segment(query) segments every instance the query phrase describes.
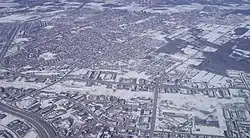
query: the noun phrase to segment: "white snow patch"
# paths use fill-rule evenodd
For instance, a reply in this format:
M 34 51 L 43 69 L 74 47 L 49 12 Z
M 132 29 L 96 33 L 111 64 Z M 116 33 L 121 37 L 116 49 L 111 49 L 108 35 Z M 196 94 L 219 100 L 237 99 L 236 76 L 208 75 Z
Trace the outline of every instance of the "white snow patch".
M 152 13 L 170 14 L 175 13 L 185 12 L 189 12 L 195 10 L 200 10 L 205 6 L 203 6 L 199 4 L 193 4 L 189 5 L 183 5 L 171 6 L 167 6 L 167 5 L 164 7 L 157 7 L 149 8 L 145 10 L 144 11 Z
M 191 56 L 198 52 L 198 50 L 194 49 L 194 47 L 189 45 L 186 47 L 181 49 L 184 53 L 190 56 Z
M 27 108 L 33 104 L 33 103 L 37 100 L 29 96 L 27 97 L 26 97 L 19 102 L 16 103 L 17 107 L 23 109 Z
M 199 131 L 197 131 L 193 130 L 193 133 L 196 134 L 200 134 L 207 135 L 205 134 L 210 135 L 215 135 L 224 136 L 224 130 L 216 127 L 213 127 L 205 126 L 198 125 L 196 126 L 195 127 L 196 130 L 199 129 Z
M 146 21 L 148 21 L 152 18 L 148 18 L 140 20 L 139 20 L 133 23 L 138 24 L 145 22 Z
M 209 83 L 214 86 L 221 86 L 222 83 L 226 83 L 221 81 L 221 79 L 224 77 L 220 75 L 217 75 L 213 77 L 213 78 Z
M 56 58 L 54 57 L 58 54 L 54 54 L 50 52 L 47 52 L 42 54 L 38 57 L 41 58 L 43 58 L 45 60 L 51 60 Z
M 50 30 L 49 29 L 55 28 L 54 27 L 54 26 L 47 26 L 43 28 Z
M 15 43 L 28 42 L 30 40 L 27 38 L 17 38 L 14 40 L 14 44 Z
M 11 87 L 15 86 L 17 88 L 26 88 L 24 89 L 31 88 L 41 88 L 45 86 L 45 85 L 46 84 L 42 83 L 26 82 L 23 80 L 20 81 L 16 80 L 12 82 L 9 82 L 5 80 L 0 80 L 0 86 L 3 87 Z
M 204 61 L 201 59 L 190 59 L 186 61 L 185 60 L 185 64 L 194 65 L 198 66 L 199 65 Z
M 30 131 L 23 137 L 26 138 L 39 138 L 38 134 L 36 134 L 38 133 L 34 131 Z
M 9 22 L 9 23 L 17 21 L 26 21 L 33 17 L 34 16 L 29 16 L 25 15 L 27 16 L 23 15 L 14 14 L 9 16 L 3 17 L 0 18 L 0 23 L 4 23 Z
M 95 10 L 99 10 L 101 11 L 105 8 L 101 5 L 104 3 L 98 3 L 90 2 L 92 3 L 88 3 L 83 7 L 90 8 Z
M 217 51 L 217 49 L 212 47 L 206 46 L 208 47 L 206 47 L 202 50 L 205 52 L 213 52 Z
M 117 9 L 131 11 L 129 12 L 140 11 L 142 10 L 146 7 L 142 7 L 138 4 L 134 2 L 130 4 L 131 5 L 120 7 L 115 7 L 112 9 Z
M 171 58 L 175 60 L 182 61 L 186 60 L 189 58 L 183 54 L 179 53 L 177 53 L 175 54 L 170 55 Z
M 45 100 L 44 100 L 40 102 L 41 104 L 41 108 L 44 108 L 51 105 L 52 103 L 52 99 L 47 99 Z
M 127 73 L 120 75 L 119 76 L 117 79 L 121 77 L 128 78 L 142 78 L 147 79 L 151 76 L 146 75 L 145 72 L 139 73 L 135 71 L 128 71 Z
M 163 41 L 167 43 L 169 42 L 167 41 L 166 41 L 165 37 L 168 35 L 166 33 L 162 31 L 153 30 L 149 30 L 145 33 L 143 33 L 138 36 L 149 36 L 153 39 Z
M 208 130 L 204 130 L 209 128 L 205 127 L 201 126 L 202 129 L 208 134 L 215 135 L 223 135 L 223 131 L 227 129 L 227 128 L 223 114 L 222 109 L 225 104 L 232 103 L 245 103 L 244 98 L 238 97 L 234 97 L 231 99 L 225 99 L 209 98 L 203 94 L 199 95 L 186 95 L 182 94 L 164 93 L 165 94 L 161 93 L 159 95 L 159 103 L 157 103 L 161 105 L 157 106 L 162 108 L 159 110 L 168 110 L 172 112 L 179 111 L 183 113 L 190 113 L 190 111 L 193 116 L 199 116 L 197 117 L 203 118 L 205 114 L 201 116 L 202 111 L 201 113 L 199 110 L 211 112 L 211 114 L 218 118 L 220 128 L 215 128 L 211 127 L 210 129 L 211 129 L 215 130 L 213 132 Z M 165 106 L 162 106 L 163 103 Z M 167 103 L 168 106 L 166 106 Z M 163 101 L 165 102 L 160 102 Z
M 27 70 L 29 71 L 25 71 L 21 73 L 28 74 L 42 75 L 50 75 L 48 76 L 55 75 L 59 75 L 60 73 L 54 70 L 41 70 L 43 71 L 35 70 Z
M 78 70 L 77 70 L 71 73 L 71 75 L 85 75 L 88 71 L 88 69 L 80 69 Z
M 196 76 L 192 78 L 193 81 L 198 82 L 202 82 L 204 78 L 204 76 L 209 72 L 204 71 L 200 71 Z
M 121 98 L 128 99 L 128 100 L 132 98 L 137 97 L 153 98 L 153 93 L 151 92 L 141 92 L 139 91 L 133 92 L 129 90 L 122 90 L 118 89 L 114 90 L 106 88 L 104 85 L 99 85 L 92 87 L 85 87 L 86 83 L 82 82 L 70 81 L 65 81 L 62 83 L 58 83 L 46 89 L 47 91 L 60 92 L 73 91 L 82 93 L 87 94 L 87 93 L 95 95 L 106 95 L 119 97 Z

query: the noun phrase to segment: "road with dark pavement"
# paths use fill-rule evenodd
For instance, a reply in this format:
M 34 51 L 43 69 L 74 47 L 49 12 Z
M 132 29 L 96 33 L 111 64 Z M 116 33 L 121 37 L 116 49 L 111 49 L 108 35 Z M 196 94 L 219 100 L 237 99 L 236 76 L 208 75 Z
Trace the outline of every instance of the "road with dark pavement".
M 0 103 L 0 110 L 4 112 L 6 112 L 13 115 L 23 119 L 33 126 L 37 132 L 39 136 L 39 138 L 59 138 L 56 132 L 52 126 L 41 118 L 35 114 L 30 112 L 25 111 L 2 103 Z
M 2 49 L 0 53 L 0 65 L 3 61 L 4 57 L 6 54 L 13 41 L 21 26 L 22 25 L 16 25 L 11 31 L 9 37 L 8 35 L 8 39 L 6 43 Z

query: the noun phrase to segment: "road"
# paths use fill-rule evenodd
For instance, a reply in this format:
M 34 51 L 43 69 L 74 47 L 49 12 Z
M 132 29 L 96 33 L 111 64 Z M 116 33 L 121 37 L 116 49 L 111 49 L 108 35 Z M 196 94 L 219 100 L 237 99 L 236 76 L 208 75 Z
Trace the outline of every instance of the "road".
M 13 41 L 21 26 L 22 25 L 16 25 L 11 31 L 11 33 L 7 41 L 0 54 L 0 66 L 3 61 L 4 57 L 6 54 Z
M 0 110 L 11 114 L 21 118 L 25 120 L 35 128 L 39 136 L 39 138 L 59 138 L 56 132 L 52 126 L 41 118 L 34 114 L 20 109 L 15 108 L 11 106 L 1 103 L 0 104 Z M 38 92 L 51 86 L 57 83 L 62 81 L 62 80 L 69 74 L 74 70 L 70 70 L 70 71 L 66 73 L 63 77 L 53 83 L 41 88 L 36 90 L 36 92 Z
M 72 69 L 65 74 L 65 75 L 60 78 L 58 78 L 60 79 L 52 83 L 41 88 L 36 90 L 35 92 L 38 92 L 54 85 L 55 85 L 55 84 L 60 82 L 66 77 L 74 70 Z
M 153 110 L 151 118 L 150 127 L 151 125 L 150 129 L 149 138 L 153 138 L 154 136 L 154 132 L 156 117 L 157 109 L 158 97 L 159 93 L 159 89 L 160 85 L 158 84 L 155 89 L 154 96 Z
M 89 2 L 89 0 L 85 0 L 76 10 L 78 11 L 79 10 L 84 6 L 85 6 L 85 4 Z
M 0 110 L 21 118 L 25 120 L 35 128 L 40 138 L 58 138 L 57 134 L 53 127 L 41 118 L 34 114 L 23 110 L 18 109 L 8 105 L 1 103 L 0 104 Z M 11 31 L 10 36 L 8 36 L 8 39 L 5 45 L 1 51 L 0 54 L 0 66 L 3 61 L 4 57 L 6 54 L 13 41 L 19 30 L 22 25 L 16 25 Z
M 34 127 L 37 132 L 39 136 L 39 138 L 58 138 L 58 137 L 55 131 L 52 126 L 45 121 L 43 119 L 36 115 L 32 113 L 22 110 L 15 108 L 11 106 L 0 103 L 0 110 L 8 113 L 21 118 L 25 120 Z

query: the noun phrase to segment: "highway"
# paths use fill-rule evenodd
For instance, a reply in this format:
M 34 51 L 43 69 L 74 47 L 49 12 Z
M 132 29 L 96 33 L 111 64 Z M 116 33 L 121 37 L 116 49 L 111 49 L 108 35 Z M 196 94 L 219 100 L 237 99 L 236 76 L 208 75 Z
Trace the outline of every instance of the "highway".
M 156 117 L 157 109 L 158 97 L 159 93 L 159 89 L 160 85 L 158 84 L 155 89 L 154 96 L 153 110 L 151 118 L 150 127 L 151 125 L 150 129 L 149 138 L 153 138 L 154 136 L 154 132 Z
M 39 136 L 39 138 L 58 138 L 58 137 L 53 127 L 41 118 L 33 113 L 18 109 L 11 106 L 0 103 L 0 110 L 8 113 L 23 119 L 33 126 L 37 132 Z
M 38 92 L 54 85 L 55 85 L 55 84 L 60 82 L 66 77 L 74 70 L 72 69 L 66 73 L 65 74 L 65 75 L 60 78 L 56 81 L 39 89 L 37 89 L 34 93 Z
M 22 25 L 16 25 L 11 31 L 11 33 L 7 41 L 0 54 L 0 65 L 3 61 L 4 57 L 6 54 L 14 39 L 21 26 Z
M 0 104 L 0 110 L 8 113 L 23 119 L 25 120 L 35 128 L 40 138 L 58 138 L 58 137 L 53 127 L 41 118 L 34 114 L 23 110 L 18 109 L 8 105 L 1 103 Z M 7 41 L 0 53 L 0 65 L 3 61 L 4 57 L 6 54 L 13 41 L 19 30 L 22 25 L 16 25 L 11 31 L 10 36 L 9 36 Z
M 11 114 L 21 118 L 25 120 L 34 127 L 37 132 L 39 136 L 39 138 L 59 138 L 56 131 L 51 125 L 35 114 L 27 111 L 12 107 L 12 106 L 7 105 L 0 102 L 0 110 Z M 35 92 L 38 92 L 51 86 L 61 81 L 69 74 L 74 70 L 70 70 L 70 71 L 66 73 L 63 77 L 53 83 L 41 88 L 36 90 Z

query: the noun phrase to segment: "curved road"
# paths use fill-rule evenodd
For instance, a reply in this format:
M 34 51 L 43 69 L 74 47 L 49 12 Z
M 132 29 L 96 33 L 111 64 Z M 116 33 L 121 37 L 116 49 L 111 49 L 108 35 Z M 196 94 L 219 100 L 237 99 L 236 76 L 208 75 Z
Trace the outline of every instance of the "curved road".
M 0 102 L 0 110 L 1 110 L 8 113 L 16 116 L 21 118 L 25 120 L 35 128 L 39 136 L 39 138 L 59 138 L 54 129 L 52 126 L 38 116 L 32 113 L 22 110 L 18 109 L 8 105 L 6 105 Z

